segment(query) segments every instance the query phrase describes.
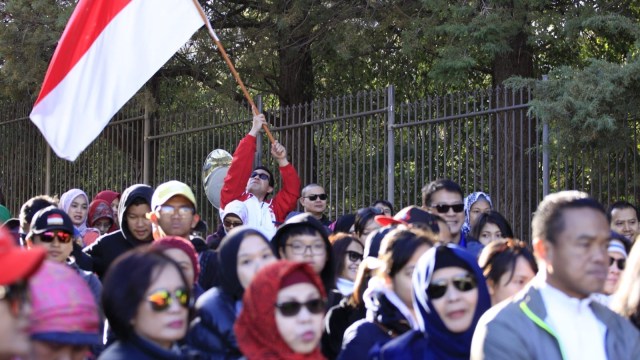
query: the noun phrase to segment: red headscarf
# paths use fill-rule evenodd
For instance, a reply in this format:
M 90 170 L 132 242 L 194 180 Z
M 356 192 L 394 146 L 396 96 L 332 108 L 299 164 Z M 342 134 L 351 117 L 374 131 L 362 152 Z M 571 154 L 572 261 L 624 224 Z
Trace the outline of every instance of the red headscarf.
M 266 266 L 260 270 L 244 293 L 243 300 L 243 308 L 234 326 L 236 336 L 240 350 L 249 360 L 274 360 L 279 359 L 294 360 L 325 359 L 321 353 L 319 346 L 312 352 L 308 354 L 294 353 L 280 335 L 275 322 L 275 306 L 278 292 L 281 288 L 282 281 L 285 277 L 293 272 L 303 272 L 311 279 L 313 284 L 321 292 L 322 297 L 327 297 L 320 279 L 308 264 L 282 260 Z
M 121 195 L 120 193 L 110 190 L 102 190 L 94 197 L 94 201 L 98 199 L 106 201 L 110 205 L 116 198 L 120 199 Z M 109 230 L 109 233 L 119 229 L 120 226 L 118 213 L 117 212 L 113 214 L 115 220 L 113 224 Z

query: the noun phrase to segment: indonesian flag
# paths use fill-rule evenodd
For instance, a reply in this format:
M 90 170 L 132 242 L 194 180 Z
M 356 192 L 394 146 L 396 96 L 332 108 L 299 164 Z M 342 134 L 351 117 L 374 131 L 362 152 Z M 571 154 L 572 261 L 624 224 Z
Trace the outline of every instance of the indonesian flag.
M 146 82 L 204 23 L 195 4 L 190 0 L 80 0 L 77 5 L 63 33 L 48 69 L 38 98 L 29 117 L 44 136 L 51 147 L 59 157 L 73 161 L 100 133 L 114 115 Z

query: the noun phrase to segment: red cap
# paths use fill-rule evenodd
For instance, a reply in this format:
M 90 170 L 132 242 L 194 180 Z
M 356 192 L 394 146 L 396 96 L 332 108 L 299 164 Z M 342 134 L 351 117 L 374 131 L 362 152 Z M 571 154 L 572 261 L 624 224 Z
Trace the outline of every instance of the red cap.
M 0 285 L 9 285 L 24 279 L 28 279 L 31 275 L 35 273 L 42 263 L 46 255 L 45 248 L 36 248 L 29 250 L 25 250 L 17 246 L 12 236 L 4 230 L 0 228 L 0 262 L 2 265 L 2 271 L 0 271 Z

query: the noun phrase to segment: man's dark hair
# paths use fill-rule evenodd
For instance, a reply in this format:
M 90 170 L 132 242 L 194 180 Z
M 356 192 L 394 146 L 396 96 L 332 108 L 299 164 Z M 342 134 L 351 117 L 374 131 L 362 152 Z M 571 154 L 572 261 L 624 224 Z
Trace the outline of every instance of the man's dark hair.
M 145 294 L 151 284 L 164 268 L 173 266 L 177 270 L 186 289 L 190 291 L 191 289 L 180 267 L 174 260 L 163 254 L 161 250 L 144 247 L 138 247 L 122 255 L 110 266 L 103 283 L 102 301 L 104 312 L 112 329 L 118 338 L 125 340 L 131 337 L 134 331 L 131 321 L 136 315 L 139 306 L 145 299 Z
M 433 181 L 422 188 L 422 206 L 426 208 L 431 206 L 432 197 L 434 193 L 441 190 L 445 190 L 451 192 L 455 192 L 459 194 L 463 200 L 464 198 L 464 194 L 460 186 L 455 182 L 449 179 L 440 179 Z
M 383 199 L 379 199 L 375 201 L 374 201 L 371 207 L 375 207 L 377 204 L 381 204 L 384 206 L 388 207 L 390 210 L 392 215 L 394 214 L 394 210 L 393 205 L 388 201 Z
M 608 222 L 611 223 L 612 221 L 612 213 L 613 211 L 618 209 L 618 210 L 630 208 L 634 210 L 637 219 L 640 219 L 639 215 L 638 214 L 638 210 L 634 205 L 627 201 L 616 201 L 608 208 L 607 215 Z
M 34 215 L 40 210 L 50 206 L 58 207 L 58 200 L 48 195 L 38 195 L 30 199 L 22 205 L 19 215 L 20 227 L 23 230 L 27 225 L 31 224 Z
M 543 239 L 548 241 L 553 244 L 556 244 L 557 236 L 564 231 L 565 227 L 564 211 L 568 209 L 590 208 L 599 212 L 606 216 L 606 213 L 602 205 L 586 193 L 573 190 L 574 191 L 563 191 L 547 195 L 539 205 L 534 215 L 532 222 L 532 239 Z

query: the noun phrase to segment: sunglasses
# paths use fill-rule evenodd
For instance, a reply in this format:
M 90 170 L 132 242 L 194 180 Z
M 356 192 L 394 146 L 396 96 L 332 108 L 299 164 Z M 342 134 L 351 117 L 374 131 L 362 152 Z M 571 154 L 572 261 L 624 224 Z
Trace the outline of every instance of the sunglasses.
M 616 265 L 619 270 L 624 270 L 626 265 L 626 259 L 617 259 L 617 260 L 611 257 L 609 257 L 609 266 L 614 265 L 612 264 L 616 263 Z
M 451 208 L 455 213 L 459 213 L 463 211 L 464 209 L 464 204 L 455 204 L 451 205 L 443 204 L 438 204 L 440 205 L 435 205 L 431 208 L 435 208 L 437 212 L 443 214 L 448 213 Z
M 225 228 L 231 228 L 244 225 L 242 221 L 233 222 L 235 221 L 224 220 L 223 223 Z
M 250 178 L 255 178 L 257 176 L 262 180 L 269 180 L 269 175 L 264 173 L 252 172 L 250 176 Z
M 278 304 L 275 305 L 283 316 L 288 317 L 296 316 L 300 311 L 302 307 L 306 307 L 308 311 L 312 314 L 319 314 L 324 312 L 325 308 L 325 301 L 322 299 L 313 299 L 306 302 L 302 303 L 294 301 L 289 301 Z
M 17 316 L 21 311 L 24 307 L 25 304 L 29 303 L 29 295 L 28 286 L 26 281 L 21 281 L 10 285 L 6 285 L 0 286 L 0 300 L 5 300 L 9 303 L 9 307 L 11 312 L 13 316 Z
M 305 196 L 302 198 L 307 198 L 312 201 L 314 201 L 320 198 L 320 200 L 327 200 L 328 196 L 325 194 L 315 194 L 313 195 Z
M 180 217 L 185 217 L 191 215 L 195 212 L 195 208 L 188 206 L 184 206 L 176 207 L 169 205 L 164 205 L 160 206 L 159 211 L 160 215 L 167 216 L 172 216 L 177 213 Z
M 147 296 L 147 301 L 150 303 L 153 310 L 158 312 L 163 311 L 169 308 L 173 302 L 174 298 L 181 306 L 187 308 L 190 302 L 190 295 L 186 288 L 181 288 L 176 290 L 172 293 L 165 289 L 161 289 L 154 292 Z
M 347 252 L 348 259 L 352 262 L 362 261 L 363 259 L 363 254 L 353 251 L 347 251 L 346 254 Z
M 466 292 L 476 288 L 477 286 L 477 281 L 472 275 L 468 274 L 467 275 L 454 277 L 449 280 L 446 279 L 440 280 L 430 283 L 426 291 L 428 297 L 432 300 L 441 298 L 445 295 L 449 287 L 449 283 L 452 283 L 457 290 L 462 292 Z
M 57 237 L 60 243 L 68 243 L 72 241 L 72 237 L 69 233 L 62 231 L 48 231 L 50 232 L 45 232 L 39 235 L 40 237 L 40 241 L 44 243 L 52 243 L 56 237 Z

